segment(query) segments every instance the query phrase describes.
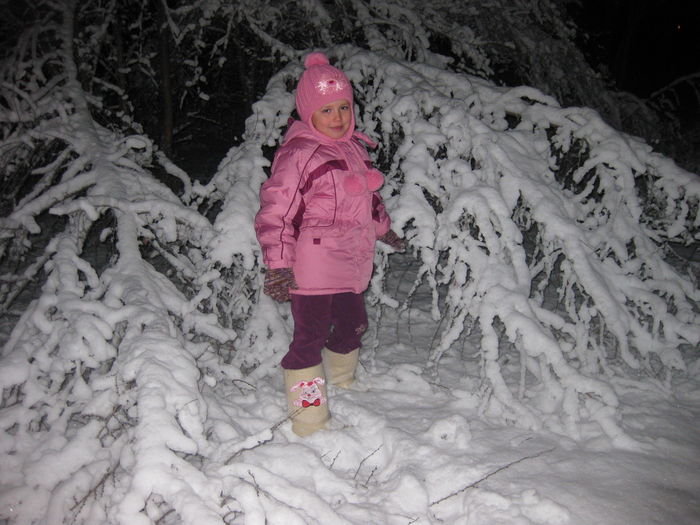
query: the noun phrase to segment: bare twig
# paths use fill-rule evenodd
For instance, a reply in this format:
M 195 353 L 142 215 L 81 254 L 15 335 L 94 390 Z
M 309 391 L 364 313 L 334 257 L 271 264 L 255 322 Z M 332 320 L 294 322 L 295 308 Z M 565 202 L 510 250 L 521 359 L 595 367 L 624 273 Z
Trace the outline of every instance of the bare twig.
M 480 484 L 496 474 L 528 459 L 533 459 L 551 452 L 556 448 L 552 448 L 532 455 L 527 456 L 520 458 L 500 467 L 497 469 L 487 474 L 478 480 L 444 497 L 429 504 L 431 507 L 440 503 L 450 498 L 466 491 L 472 488 L 476 488 Z
M 260 496 L 260 488 L 254 475 L 250 469 L 249 468 L 248 473 L 251 477 L 253 481 L 253 484 L 256 490 L 256 494 L 259 498 Z
M 96 501 L 98 498 L 97 493 L 103 486 L 110 477 L 114 475 L 119 464 L 119 462 L 106 471 L 100 480 L 84 494 L 80 500 L 75 501 L 75 504 L 69 509 L 74 512 L 74 519 L 80 514 L 83 508 L 90 497 L 95 497 Z
M 358 466 L 354 476 L 355 480 L 361 468 L 365 461 L 371 457 L 383 447 L 383 445 L 381 445 L 378 447 L 372 452 L 364 458 L 362 460 Z
M 237 382 L 243 383 L 248 386 L 253 390 L 257 390 L 257 387 L 251 383 L 242 379 L 232 379 L 232 382 L 236 383 Z
M 334 466 L 335 462 L 340 454 L 341 452 L 341 450 L 339 450 L 331 462 L 329 466 L 329 470 L 332 470 L 333 466 Z
M 370 474 L 364 484 L 364 488 L 367 488 L 371 479 L 376 471 L 377 471 L 378 467 L 375 466 L 372 470 Z
M 164 520 L 169 516 L 175 512 L 175 509 L 171 508 L 165 512 L 162 516 L 155 521 L 155 525 L 160 525 L 161 523 L 165 523 Z

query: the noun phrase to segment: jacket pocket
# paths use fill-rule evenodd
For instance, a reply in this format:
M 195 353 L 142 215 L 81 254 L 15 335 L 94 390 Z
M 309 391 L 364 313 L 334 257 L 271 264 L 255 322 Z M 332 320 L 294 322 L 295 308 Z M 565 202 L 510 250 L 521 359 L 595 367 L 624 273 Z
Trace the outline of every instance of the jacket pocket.
M 305 183 L 300 192 L 305 203 L 305 209 L 300 228 L 302 230 L 319 227 L 331 227 L 335 222 L 337 212 L 338 198 L 334 170 L 346 169 L 346 163 L 342 160 L 332 160 L 322 164 L 310 172 Z

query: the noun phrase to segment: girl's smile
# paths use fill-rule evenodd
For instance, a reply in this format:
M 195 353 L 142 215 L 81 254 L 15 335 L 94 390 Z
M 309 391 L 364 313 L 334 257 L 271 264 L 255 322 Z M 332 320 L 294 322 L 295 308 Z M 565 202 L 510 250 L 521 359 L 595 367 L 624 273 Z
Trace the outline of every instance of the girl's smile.
M 348 130 L 352 119 L 352 109 L 348 100 L 341 99 L 325 105 L 313 112 L 311 119 L 314 128 L 321 133 L 331 138 L 338 139 L 343 137 Z

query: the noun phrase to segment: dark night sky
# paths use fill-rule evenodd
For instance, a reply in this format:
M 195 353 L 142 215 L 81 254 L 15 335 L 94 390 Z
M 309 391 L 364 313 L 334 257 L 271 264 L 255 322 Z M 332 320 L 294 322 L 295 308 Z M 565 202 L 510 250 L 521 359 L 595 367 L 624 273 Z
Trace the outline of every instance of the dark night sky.
M 579 13 L 576 18 L 579 26 L 591 39 L 588 47 L 598 61 L 606 64 L 619 87 L 643 97 L 647 96 L 679 77 L 700 71 L 700 0 L 581 0 L 579 8 L 572 10 Z

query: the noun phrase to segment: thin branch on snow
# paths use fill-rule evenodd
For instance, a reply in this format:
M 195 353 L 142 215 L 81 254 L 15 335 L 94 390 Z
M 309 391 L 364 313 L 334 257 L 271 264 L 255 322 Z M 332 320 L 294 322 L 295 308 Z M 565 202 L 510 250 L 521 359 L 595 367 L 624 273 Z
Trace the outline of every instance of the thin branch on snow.
M 376 453 L 384 446 L 382 445 L 378 447 L 368 455 L 363 458 L 359 464 L 353 477 L 353 479 L 356 479 L 359 472 L 361 468 L 365 461 L 366 461 Z
M 515 465 L 527 460 L 537 458 L 553 451 L 557 448 L 550 448 L 552 449 L 545 450 L 535 454 L 530 455 L 520 458 L 500 467 L 495 470 L 490 472 L 478 480 L 444 497 L 430 503 L 431 507 L 440 503 L 452 497 L 460 494 L 470 489 L 478 487 L 478 485 L 495 475 Z

